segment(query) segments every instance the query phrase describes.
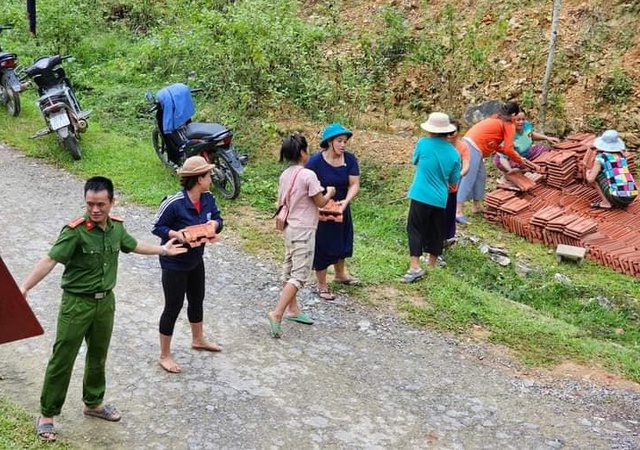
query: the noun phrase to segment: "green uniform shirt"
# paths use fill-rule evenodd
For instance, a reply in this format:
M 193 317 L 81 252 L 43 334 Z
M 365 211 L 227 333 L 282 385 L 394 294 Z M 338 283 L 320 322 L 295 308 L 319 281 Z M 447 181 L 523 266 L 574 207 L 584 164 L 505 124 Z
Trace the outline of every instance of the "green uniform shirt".
M 49 257 L 56 261 L 65 265 L 61 285 L 62 289 L 71 293 L 86 294 L 111 290 L 115 287 L 117 273 L 119 250 L 128 253 L 134 250 L 137 245 L 137 240 L 127 232 L 120 221 L 109 218 L 104 231 L 88 218 L 88 214 L 80 224 L 78 219 L 63 228 L 57 240 L 48 253 Z

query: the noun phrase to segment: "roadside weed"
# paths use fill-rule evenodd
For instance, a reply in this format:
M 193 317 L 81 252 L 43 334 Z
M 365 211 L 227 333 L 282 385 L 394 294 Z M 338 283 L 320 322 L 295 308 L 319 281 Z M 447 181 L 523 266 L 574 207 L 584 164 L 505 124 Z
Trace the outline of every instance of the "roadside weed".
M 35 434 L 34 423 L 35 419 L 21 408 L 8 399 L 0 396 L 0 448 L 7 449 L 35 450 L 39 449 L 58 450 L 70 449 L 74 448 L 63 441 L 59 439 L 55 442 L 44 442 L 39 440 Z

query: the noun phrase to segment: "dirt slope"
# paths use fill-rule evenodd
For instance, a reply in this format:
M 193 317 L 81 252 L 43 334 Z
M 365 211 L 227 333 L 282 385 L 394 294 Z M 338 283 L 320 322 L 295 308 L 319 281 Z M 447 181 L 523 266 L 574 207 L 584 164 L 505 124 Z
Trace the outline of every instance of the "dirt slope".
M 401 13 L 408 27 L 409 40 L 426 36 L 436 45 L 433 51 L 442 52 L 442 64 L 433 65 L 405 60 L 386 71 L 385 92 L 380 92 L 379 103 L 392 101 L 390 105 L 374 104 L 356 119 L 365 127 L 382 129 L 396 118 L 406 118 L 418 123 L 432 110 L 443 110 L 459 116 L 467 105 L 494 99 L 516 99 L 526 106 L 531 119 L 537 119 L 542 80 L 547 60 L 553 1 L 516 2 L 512 0 L 446 1 L 389 0 L 353 1 L 348 0 L 331 6 L 338 12 L 340 35 L 327 52 L 327 58 L 339 58 L 341 54 L 352 54 L 361 51 L 362 39 L 376 40 L 385 34 L 384 11 L 392 9 Z M 597 132 L 607 128 L 616 128 L 626 133 L 632 148 L 640 145 L 640 5 L 636 2 L 581 0 L 565 0 L 562 4 L 555 58 L 551 80 L 546 130 L 562 136 L 577 131 Z M 328 6 L 320 1 L 307 2 L 306 9 L 325 12 Z

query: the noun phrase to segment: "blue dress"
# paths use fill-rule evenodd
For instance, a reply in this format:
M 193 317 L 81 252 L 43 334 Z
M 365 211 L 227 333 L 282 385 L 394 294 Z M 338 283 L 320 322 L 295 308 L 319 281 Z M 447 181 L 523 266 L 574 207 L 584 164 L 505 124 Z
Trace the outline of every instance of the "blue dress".
M 319 222 L 317 230 L 313 268 L 315 270 L 325 270 L 328 266 L 336 263 L 340 260 L 353 256 L 353 225 L 350 204 L 343 212 L 343 222 Z M 344 156 L 345 165 L 339 167 L 335 167 L 326 162 L 322 155 L 322 150 L 309 157 L 305 167 L 314 171 L 323 187 L 332 186 L 336 187 L 335 202 L 346 198 L 349 185 L 349 176 L 360 176 L 358 161 L 354 154 L 345 151 Z

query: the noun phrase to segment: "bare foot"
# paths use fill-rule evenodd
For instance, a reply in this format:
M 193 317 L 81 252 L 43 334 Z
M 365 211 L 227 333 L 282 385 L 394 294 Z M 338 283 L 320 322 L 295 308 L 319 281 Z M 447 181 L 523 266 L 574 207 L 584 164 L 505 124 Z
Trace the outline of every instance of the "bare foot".
M 160 357 L 160 358 L 158 362 L 161 367 L 166 371 L 170 373 L 181 373 L 182 371 L 181 367 L 177 364 L 171 355 L 170 355 L 166 357 Z
M 212 342 L 204 341 L 200 341 L 202 342 L 192 342 L 192 348 L 197 350 L 201 350 L 213 352 L 221 352 L 222 348 L 217 344 Z

